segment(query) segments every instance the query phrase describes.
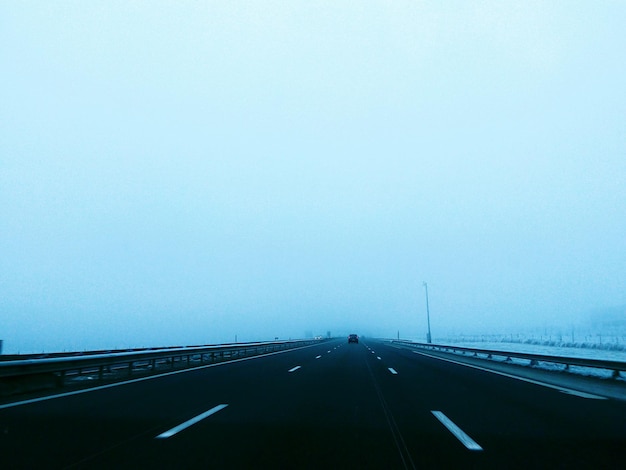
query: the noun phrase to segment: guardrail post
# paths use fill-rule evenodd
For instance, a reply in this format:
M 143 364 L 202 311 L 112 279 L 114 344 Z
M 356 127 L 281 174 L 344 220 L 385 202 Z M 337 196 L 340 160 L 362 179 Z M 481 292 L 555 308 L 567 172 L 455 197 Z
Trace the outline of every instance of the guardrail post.
M 612 376 L 613 379 L 616 379 L 620 377 L 620 371 L 616 369 L 616 370 L 613 371 Z
M 131 361 L 129 362 L 128 371 L 128 375 L 129 377 L 132 376 L 133 366 L 133 361 Z
M 103 380 L 104 368 L 104 366 L 102 365 L 100 365 L 98 371 L 98 380 L 101 381 Z

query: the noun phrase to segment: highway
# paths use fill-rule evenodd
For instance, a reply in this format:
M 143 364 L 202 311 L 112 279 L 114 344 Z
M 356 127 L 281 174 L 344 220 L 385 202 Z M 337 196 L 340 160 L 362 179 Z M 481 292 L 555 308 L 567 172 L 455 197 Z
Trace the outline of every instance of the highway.
M 470 468 L 622 468 L 626 459 L 626 402 L 532 383 L 447 361 L 367 337 L 357 344 L 348 344 L 346 339 L 330 340 L 313 346 L 132 381 L 114 386 L 35 401 L 0 405 L 0 468 L 38 468 Z

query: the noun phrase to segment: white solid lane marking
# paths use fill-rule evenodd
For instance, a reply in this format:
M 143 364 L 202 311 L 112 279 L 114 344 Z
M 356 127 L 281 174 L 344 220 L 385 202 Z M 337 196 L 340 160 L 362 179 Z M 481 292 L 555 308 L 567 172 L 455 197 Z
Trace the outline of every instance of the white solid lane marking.
M 399 373 L 396 370 L 390 367 L 388 369 L 392 374 L 396 375 Z
M 577 396 L 582 398 L 591 399 L 600 399 L 604 400 L 608 398 L 584 392 L 566 389 L 560 389 L 559 391 L 565 394 L 567 394 Z
M 227 407 L 229 404 L 221 404 L 209 410 L 169 430 L 155 437 L 158 439 L 168 438 L 187 428 L 213 414 Z
M 377 356 L 377 359 L 380 360 L 381 360 L 381 357 Z
M 499 375 L 506 377 L 511 378 L 541 386 L 554 389 L 563 393 L 589 399 L 605 400 L 608 398 L 597 395 L 566 388 L 560 386 L 554 385 L 523 377 L 521 377 L 506 373 L 485 368 L 448 359 L 442 358 L 425 353 L 414 351 L 414 353 L 460 365 L 465 366 Z
M 317 359 L 321 358 L 321 355 L 318 355 L 318 357 L 317 355 L 315 359 Z
M 288 372 L 290 372 L 290 373 L 295 371 L 301 368 L 301 366 L 297 365 L 299 366 L 296 366 L 289 370 Z
M 219 363 L 215 363 L 206 365 L 168 372 L 155 374 L 150 376 L 137 378 L 105 385 L 52 395 L 9 403 L 0 405 L 0 409 L 15 407 L 76 395 L 117 387 L 134 383 L 156 379 L 167 376 L 181 374 L 216 367 L 227 366 L 234 363 L 253 360 L 294 351 L 294 349 L 288 349 L 254 356 L 241 358 Z M 299 347 L 296 349 L 304 349 L 313 347 L 316 345 L 308 345 L 310 346 Z
M 482 447 L 478 444 L 463 431 L 442 412 L 440 411 L 430 411 L 467 449 L 474 451 L 483 451 Z

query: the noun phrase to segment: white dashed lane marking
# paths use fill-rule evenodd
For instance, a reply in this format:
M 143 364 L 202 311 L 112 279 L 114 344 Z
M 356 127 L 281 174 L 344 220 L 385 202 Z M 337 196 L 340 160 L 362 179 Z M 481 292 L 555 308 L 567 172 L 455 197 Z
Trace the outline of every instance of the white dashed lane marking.
M 163 433 L 155 437 L 158 439 L 168 438 L 189 427 L 198 422 L 219 411 L 227 407 L 229 404 L 221 404 L 209 410 Z
M 467 449 L 474 451 L 483 451 L 482 447 L 478 444 L 471 438 L 453 422 L 441 411 L 430 411 Z

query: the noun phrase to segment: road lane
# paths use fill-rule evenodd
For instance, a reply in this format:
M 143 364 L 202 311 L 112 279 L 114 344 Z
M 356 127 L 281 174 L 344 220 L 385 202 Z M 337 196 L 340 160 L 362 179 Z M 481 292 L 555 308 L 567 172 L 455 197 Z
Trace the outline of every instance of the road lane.
M 614 400 L 589 400 L 552 389 L 398 349 L 385 342 L 366 339 L 355 345 L 341 339 L 285 353 L 207 368 L 67 397 L 0 410 L 0 453 L 5 468 L 252 468 L 416 468 L 502 468 L 503 462 L 525 467 L 544 468 L 564 466 L 572 468 L 618 467 L 626 457 L 625 403 Z M 154 438 L 187 423 L 191 424 L 164 439 Z M 463 436 L 469 437 L 482 451 L 466 447 Z M 229 405 L 209 414 L 219 404 Z
M 139 441 L 151 439 L 157 434 L 171 428 L 177 424 L 206 410 L 212 403 L 228 403 L 231 397 L 243 399 L 260 390 L 270 389 L 274 386 L 268 378 L 277 375 L 283 375 L 295 359 L 303 365 L 328 345 L 317 345 L 313 347 L 238 362 L 224 363 L 217 366 L 158 378 L 102 390 L 0 410 L 0 452 L 21 468 L 51 467 L 58 468 L 106 453 L 108 449 L 114 449 L 137 446 Z
M 595 400 L 569 395 L 553 389 L 429 357 L 414 354 L 410 351 L 393 347 L 387 343 L 368 341 L 384 357 L 380 367 L 381 387 L 398 418 L 398 425 L 406 437 L 411 453 L 425 455 L 424 464 L 436 466 L 440 461 L 435 452 L 423 454 L 423 447 L 418 444 L 424 437 L 423 431 L 412 424 L 422 417 L 425 408 L 442 411 L 484 447 L 483 455 L 468 458 L 477 465 L 498 467 L 498 462 L 512 461 L 521 466 L 546 468 L 565 465 L 574 468 L 588 468 L 600 465 L 614 466 L 626 457 L 626 429 L 623 418 L 626 408 L 626 403 L 614 400 Z M 396 368 L 400 375 L 385 379 L 384 369 L 390 366 Z M 435 450 L 440 442 L 436 440 L 430 449 Z
M 135 442 L 131 447 L 114 449 L 94 461 L 86 462 L 84 467 L 119 465 L 121 461 L 129 468 L 145 465 L 146 456 L 160 465 L 193 468 L 209 467 L 228 468 L 315 468 L 333 466 L 341 467 L 352 466 L 370 468 L 403 468 L 402 460 L 394 442 L 394 438 L 367 371 L 364 348 L 354 345 L 350 348 L 333 348 L 333 353 L 317 361 L 314 355 L 308 355 L 308 364 L 301 354 L 295 360 L 303 365 L 297 374 L 289 373 L 287 368 L 266 377 L 266 383 L 230 399 L 228 408 L 221 412 L 156 446 L 154 442 Z

